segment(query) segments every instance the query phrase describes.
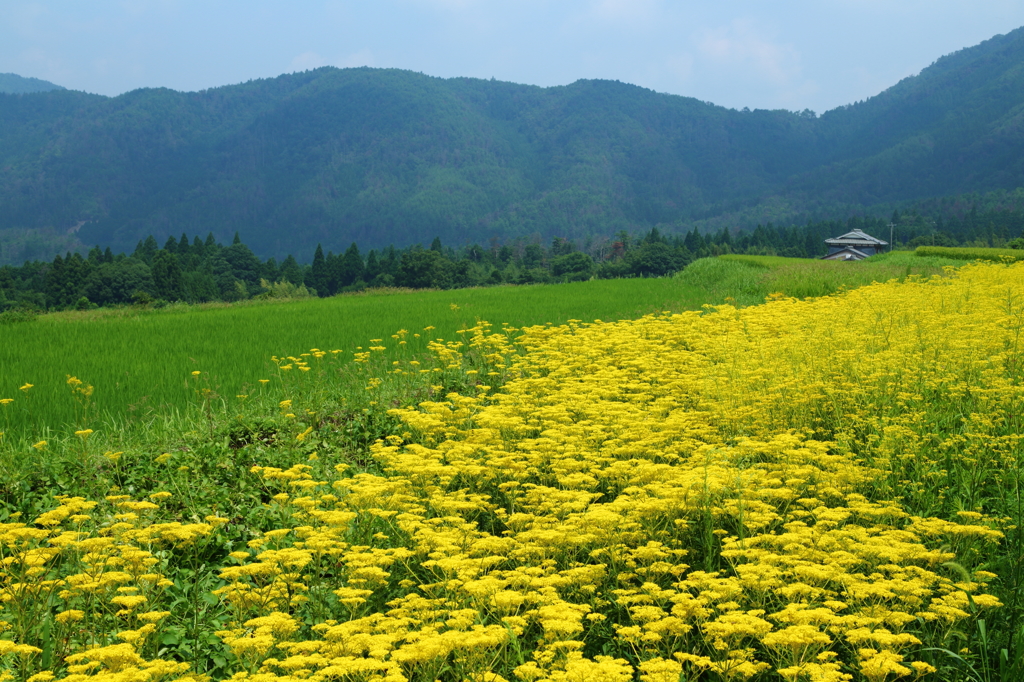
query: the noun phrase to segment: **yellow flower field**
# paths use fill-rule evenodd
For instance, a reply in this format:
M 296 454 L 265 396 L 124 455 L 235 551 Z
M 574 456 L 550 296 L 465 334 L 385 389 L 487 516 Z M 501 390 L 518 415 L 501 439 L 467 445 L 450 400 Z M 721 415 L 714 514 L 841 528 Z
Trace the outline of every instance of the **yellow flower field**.
M 1000 516 L 1010 479 L 1019 469 L 1024 367 L 1024 265 L 973 265 L 941 278 L 879 284 L 812 301 L 780 298 L 744 310 L 726 306 L 628 321 L 495 331 L 483 322 L 457 342 L 431 344 L 432 358 L 406 358 L 386 369 L 428 384 L 455 370 L 469 377 L 472 389 L 392 411 L 404 427 L 371 448 L 377 472 L 338 462 L 332 476 L 315 476 L 313 465 L 256 468 L 274 493 L 262 512 L 274 527 L 208 570 L 224 581 L 214 594 L 230 609 L 230 625 L 218 632 L 233 680 L 603 681 L 784 680 L 822 682 L 942 679 L 951 656 L 974 661 L 976 621 L 1002 609 L 992 559 L 1020 520 Z M 100 501 L 68 498 L 40 517 L 0 524 L 2 662 L 7 680 L 194 680 L 187 662 L 163 657 L 160 644 L 168 574 L 228 518 L 157 521 L 162 493 L 138 500 L 122 493 Z M 371 395 L 384 381 L 365 352 L 356 356 Z M 50 617 L 45 639 L 22 637 Z M 293 440 L 303 446 L 314 429 L 297 426 Z

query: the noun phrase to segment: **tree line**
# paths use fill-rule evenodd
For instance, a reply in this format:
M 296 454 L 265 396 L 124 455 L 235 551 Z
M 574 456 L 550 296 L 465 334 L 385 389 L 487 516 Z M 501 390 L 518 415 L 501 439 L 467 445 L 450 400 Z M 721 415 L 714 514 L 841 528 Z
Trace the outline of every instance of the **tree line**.
M 675 273 L 697 258 L 733 253 L 809 258 L 825 254 L 824 240 L 857 228 L 894 244 L 894 248 L 913 248 L 919 245 L 1024 247 L 1024 209 L 1002 210 L 993 207 L 979 212 L 975 206 L 969 211 L 932 216 L 894 211 L 890 219 L 856 217 L 786 226 L 760 225 L 752 231 L 701 233 L 696 230 L 666 236 L 655 228 L 639 236 L 622 231 L 611 238 L 590 238 L 581 244 L 559 237 L 544 245 L 538 239 L 451 248 L 435 238 L 429 246 L 390 247 L 363 253 L 355 242 L 341 253 L 326 252 L 318 245 L 310 261 L 300 262 L 290 254 L 279 263 L 274 257 L 262 260 L 236 235 L 230 246 L 219 243 L 213 236 L 168 238 L 162 248 L 152 235 L 138 243 L 131 255 L 95 247 L 85 255 L 70 252 L 50 262 L 35 260 L 20 266 L 0 266 L 0 311 L 17 307 L 35 310 L 87 309 L 99 306 L 154 305 L 177 301 L 189 303 L 284 297 L 327 296 L 370 288 L 394 287 L 447 289 L 480 286 L 578 281 L 594 278 L 653 277 Z

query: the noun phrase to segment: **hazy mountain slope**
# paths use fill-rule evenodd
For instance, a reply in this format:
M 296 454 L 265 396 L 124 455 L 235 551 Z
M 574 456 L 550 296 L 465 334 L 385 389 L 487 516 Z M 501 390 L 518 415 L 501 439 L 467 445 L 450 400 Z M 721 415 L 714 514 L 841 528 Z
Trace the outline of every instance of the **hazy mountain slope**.
M 0 73 L 0 93 L 6 93 L 15 94 L 39 92 L 54 90 L 64 90 L 63 87 L 44 80 L 30 77 L 24 77 L 11 73 Z
M 1024 184 L 1024 31 L 1018 30 L 946 57 L 870 100 L 813 117 L 782 111 L 737 111 L 612 81 L 580 81 L 567 86 L 546 88 L 464 78 L 440 79 L 400 70 L 326 68 L 193 93 L 148 88 L 110 98 L 65 91 L 0 96 L 0 228 L 68 229 L 87 221 L 80 233 L 83 241 L 130 249 L 143 236 L 212 232 L 224 240 L 237 230 L 261 254 L 305 253 L 319 242 L 336 252 L 355 240 L 365 247 L 425 242 L 437 235 L 447 242 L 502 240 L 535 234 L 575 237 L 688 223 L 722 214 L 757 215 L 760 205 L 794 211 L 821 204 L 871 204 Z
M 828 112 L 820 118 L 830 169 L 815 169 L 813 178 L 797 184 L 821 197 L 864 203 L 1024 186 L 1024 54 L 1024 28 L 941 58 L 918 75 L 904 80 L 875 97 L 861 103 Z
M 370 245 L 427 240 L 438 234 L 448 242 L 538 234 L 573 236 L 686 219 L 712 209 L 723 198 L 747 200 L 775 184 L 788 161 L 807 146 L 811 122 L 784 111 L 745 115 L 686 98 L 664 95 L 619 83 L 594 81 L 547 89 L 497 82 L 463 79 L 443 80 L 397 70 L 322 70 L 195 93 L 145 89 L 107 100 L 52 101 L 34 96 L 0 98 L 0 121 L 17 144 L 0 148 L 3 179 L 3 227 L 69 226 L 88 219 L 82 238 L 128 248 L 144 235 L 212 231 L 223 237 L 238 229 L 255 248 L 272 254 L 305 249 L 319 241 L 337 250 L 353 240 Z M 776 140 L 762 133 L 770 127 Z

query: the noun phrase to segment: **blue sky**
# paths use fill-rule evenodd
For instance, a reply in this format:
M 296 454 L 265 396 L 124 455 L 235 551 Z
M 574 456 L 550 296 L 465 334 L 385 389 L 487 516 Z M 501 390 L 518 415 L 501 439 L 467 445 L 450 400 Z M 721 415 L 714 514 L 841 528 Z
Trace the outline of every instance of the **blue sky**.
M 1024 0 L 775 0 L 724 0 L 700 2 L 655 0 L 350 0 L 271 2 L 260 0 L 88 0 L 4 0 L 0 5 L 0 71 L 41 78 L 75 89 L 113 96 L 142 86 L 197 90 L 326 65 L 395 67 L 443 77 L 471 76 L 547 86 L 567 84 L 582 78 L 614 79 L 732 107 L 823 111 L 869 97 L 924 68 L 939 57 L 1024 25 Z

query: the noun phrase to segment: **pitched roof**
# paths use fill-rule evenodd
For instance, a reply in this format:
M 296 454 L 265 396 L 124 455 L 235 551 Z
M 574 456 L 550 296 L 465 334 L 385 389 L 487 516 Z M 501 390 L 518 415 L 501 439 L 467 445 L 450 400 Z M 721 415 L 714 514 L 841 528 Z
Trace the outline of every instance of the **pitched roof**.
M 852 247 L 847 247 L 840 250 L 821 257 L 820 259 L 827 260 L 861 260 L 869 257 L 869 255 Z
M 836 238 L 826 239 L 825 243 L 831 246 L 884 246 L 888 244 L 886 241 L 880 240 L 865 233 L 859 229 L 854 230 Z

